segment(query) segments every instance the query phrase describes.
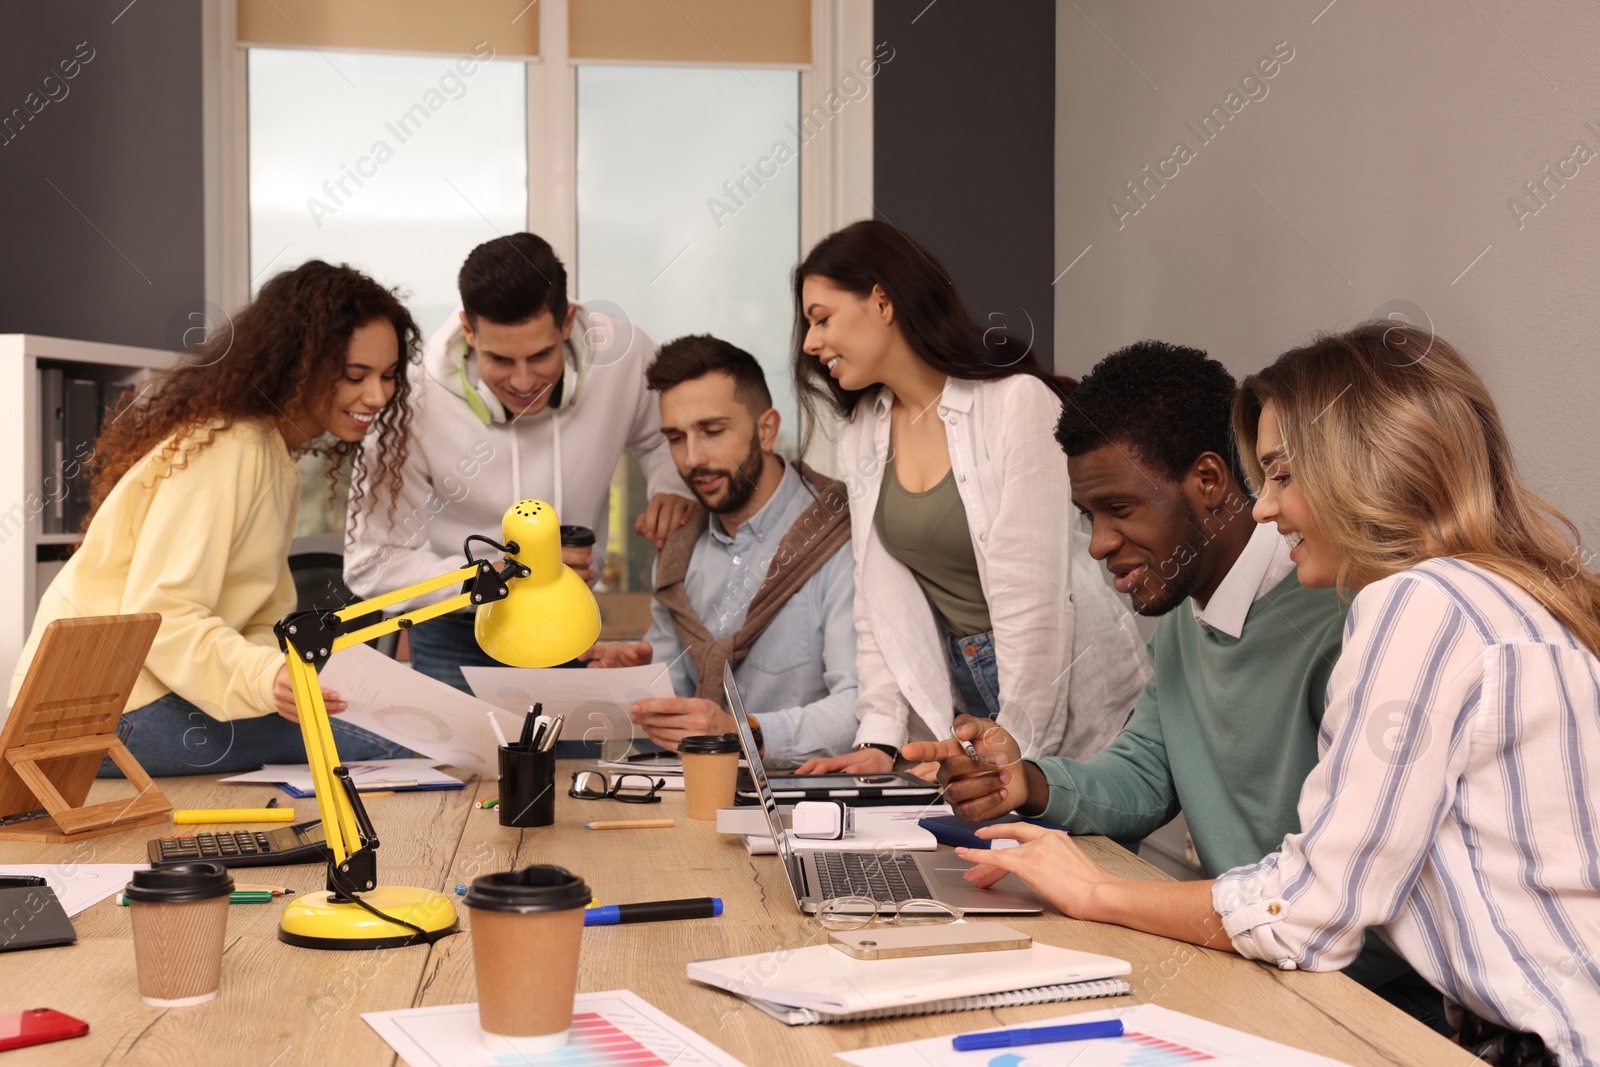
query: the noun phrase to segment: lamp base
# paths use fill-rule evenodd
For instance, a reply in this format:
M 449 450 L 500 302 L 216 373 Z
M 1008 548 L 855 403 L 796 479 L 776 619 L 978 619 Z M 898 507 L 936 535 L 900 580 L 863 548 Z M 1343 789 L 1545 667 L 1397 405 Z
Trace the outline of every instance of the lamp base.
M 323 891 L 292 899 L 284 908 L 280 922 L 279 941 L 300 947 L 340 950 L 401 947 L 426 943 L 414 930 L 379 918 L 355 902 L 334 900 L 329 892 Z M 361 900 L 378 911 L 411 924 L 431 934 L 450 934 L 458 927 L 454 903 L 442 893 L 415 887 L 380 886 L 361 894 Z

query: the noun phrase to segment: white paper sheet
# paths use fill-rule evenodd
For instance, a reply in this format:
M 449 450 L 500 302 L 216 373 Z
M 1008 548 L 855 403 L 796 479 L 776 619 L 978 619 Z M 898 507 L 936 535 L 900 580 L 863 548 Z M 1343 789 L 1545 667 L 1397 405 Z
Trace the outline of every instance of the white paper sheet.
M 1002 1064 L 1008 1067 L 1128 1067 L 1159 1064 L 1168 1067 L 1205 1063 L 1209 1067 L 1348 1067 L 1339 1061 L 1261 1038 L 1199 1018 L 1148 1004 L 1128 1008 L 1069 1015 L 1012 1026 L 955 1031 L 960 1033 L 1032 1028 L 1122 1018 L 1126 1031 L 1123 1037 L 1020 1046 L 1014 1048 L 956 1052 L 949 1036 L 839 1053 L 836 1057 L 859 1067 L 902 1067 L 908 1063 L 926 1067 L 976 1067 Z
M 628 990 L 578 994 L 575 1000 L 573 1026 L 566 1049 L 541 1055 L 498 1056 L 483 1044 L 476 1003 L 364 1013 L 362 1017 L 411 1067 L 493 1067 L 497 1065 L 582 1064 L 588 1067 L 665 1062 L 673 1067 L 742 1067 L 740 1062 Z
M 458 783 L 459 779 L 435 768 L 439 761 L 429 758 L 362 761 L 343 763 L 358 788 L 381 788 L 384 783 L 413 782 L 418 785 Z M 307 791 L 314 789 L 309 765 L 278 765 L 268 764 L 258 770 L 220 779 L 225 783 L 253 783 L 284 784 Z
M 338 718 L 404 745 L 438 763 L 447 764 L 489 778 L 498 778 L 498 745 L 485 714 L 493 711 L 506 734 L 514 739 L 521 728 L 523 714 L 512 715 L 437 681 L 364 645 L 344 650 L 330 657 L 320 672 L 321 686 L 338 692 L 350 705 Z
M 629 722 L 629 710 L 635 701 L 675 696 L 666 664 L 653 664 L 639 667 L 571 669 L 564 668 L 532 669 L 505 667 L 464 667 L 463 673 L 474 694 L 483 701 L 515 714 L 519 726 L 531 703 L 542 702 L 544 714 L 566 716 L 561 741 L 605 742 L 605 757 L 617 760 L 632 749 L 633 740 L 644 740 L 644 732 Z
M 0 874 L 41 876 L 46 879 L 69 917 L 78 914 L 100 901 L 121 891 L 129 882 L 133 871 L 147 869 L 149 863 L 127 864 L 82 864 L 64 862 L 57 864 L 0 864 Z

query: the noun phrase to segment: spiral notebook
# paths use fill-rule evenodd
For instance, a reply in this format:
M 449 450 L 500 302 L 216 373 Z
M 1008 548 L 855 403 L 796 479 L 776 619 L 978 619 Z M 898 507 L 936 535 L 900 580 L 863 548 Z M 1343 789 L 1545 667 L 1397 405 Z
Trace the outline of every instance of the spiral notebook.
M 1132 989 L 1125 979 L 1103 979 L 1099 980 L 1044 986 L 1028 989 L 841 1013 L 823 1012 L 807 1008 L 796 1008 L 748 996 L 741 997 L 763 1012 L 787 1025 L 804 1025 L 878 1020 L 918 1015 L 980 1010 L 1127 995 Z
M 826 944 L 730 958 L 690 961 L 687 977 L 751 1000 L 781 1005 L 786 1011 L 812 1011 L 821 1016 L 872 1018 L 961 1009 L 929 1005 L 966 1004 L 985 1006 L 1009 1002 L 989 999 L 1028 995 L 1039 989 L 1093 984 L 1130 975 L 1132 966 L 1124 960 L 1034 942 L 1026 949 L 868 960 L 856 959 Z M 1113 995 L 1126 989 L 1125 984 L 1102 995 Z

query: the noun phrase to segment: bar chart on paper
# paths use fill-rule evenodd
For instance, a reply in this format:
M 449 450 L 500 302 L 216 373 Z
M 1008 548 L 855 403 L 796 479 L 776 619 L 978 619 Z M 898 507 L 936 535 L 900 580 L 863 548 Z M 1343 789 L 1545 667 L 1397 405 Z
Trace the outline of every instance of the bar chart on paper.
M 639 1042 L 598 1013 L 574 1013 L 567 1047 L 559 1052 L 549 1053 L 537 1058 L 540 1067 L 655 1067 L 670 1067 L 669 1062 Z M 529 1063 L 530 1056 L 509 1055 L 496 1058 L 495 1064 L 522 1065 Z
M 1151 1004 L 1029 1022 L 1028 1028 L 1121 1018 L 1127 1031 L 1119 1038 L 1105 1038 L 962 1052 L 952 1048 L 950 1036 L 841 1053 L 839 1058 L 858 1067 L 896 1067 L 912 1062 L 922 1067 L 1185 1067 L 1196 1064 L 1218 1067 L 1257 1065 L 1264 1067 L 1344 1067 L 1340 1062 Z
M 738 1061 L 628 990 L 597 993 L 578 993 L 566 1048 L 536 1056 L 496 1054 L 485 1047 L 475 1004 L 446 1005 L 362 1014 L 367 1023 L 412 1067 L 580 1067 L 743 1067 Z

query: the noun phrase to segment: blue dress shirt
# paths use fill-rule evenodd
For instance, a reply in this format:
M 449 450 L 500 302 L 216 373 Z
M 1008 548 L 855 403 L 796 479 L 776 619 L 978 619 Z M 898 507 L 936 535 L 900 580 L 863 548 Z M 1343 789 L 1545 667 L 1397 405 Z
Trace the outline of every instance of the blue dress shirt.
M 853 560 L 848 540 L 785 604 L 733 671 L 748 710 L 760 721 L 764 737 L 764 760 L 772 766 L 795 766 L 809 758 L 839 754 L 851 750 L 857 727 Z M 715 640 L 739 631 L 785 534 L 815 499 L 791 464 L 786 464 L 782 480 L 766 504 L 730 536 L 714 514 L 694 547 L 684 582 L 688 601 Z M 668 662 L 675 693 L 692 697 L 697 689 L 696 669 L 662 603 L 651 599 L 652 625 L 645 639 L 653 646 L 652 662 Z

